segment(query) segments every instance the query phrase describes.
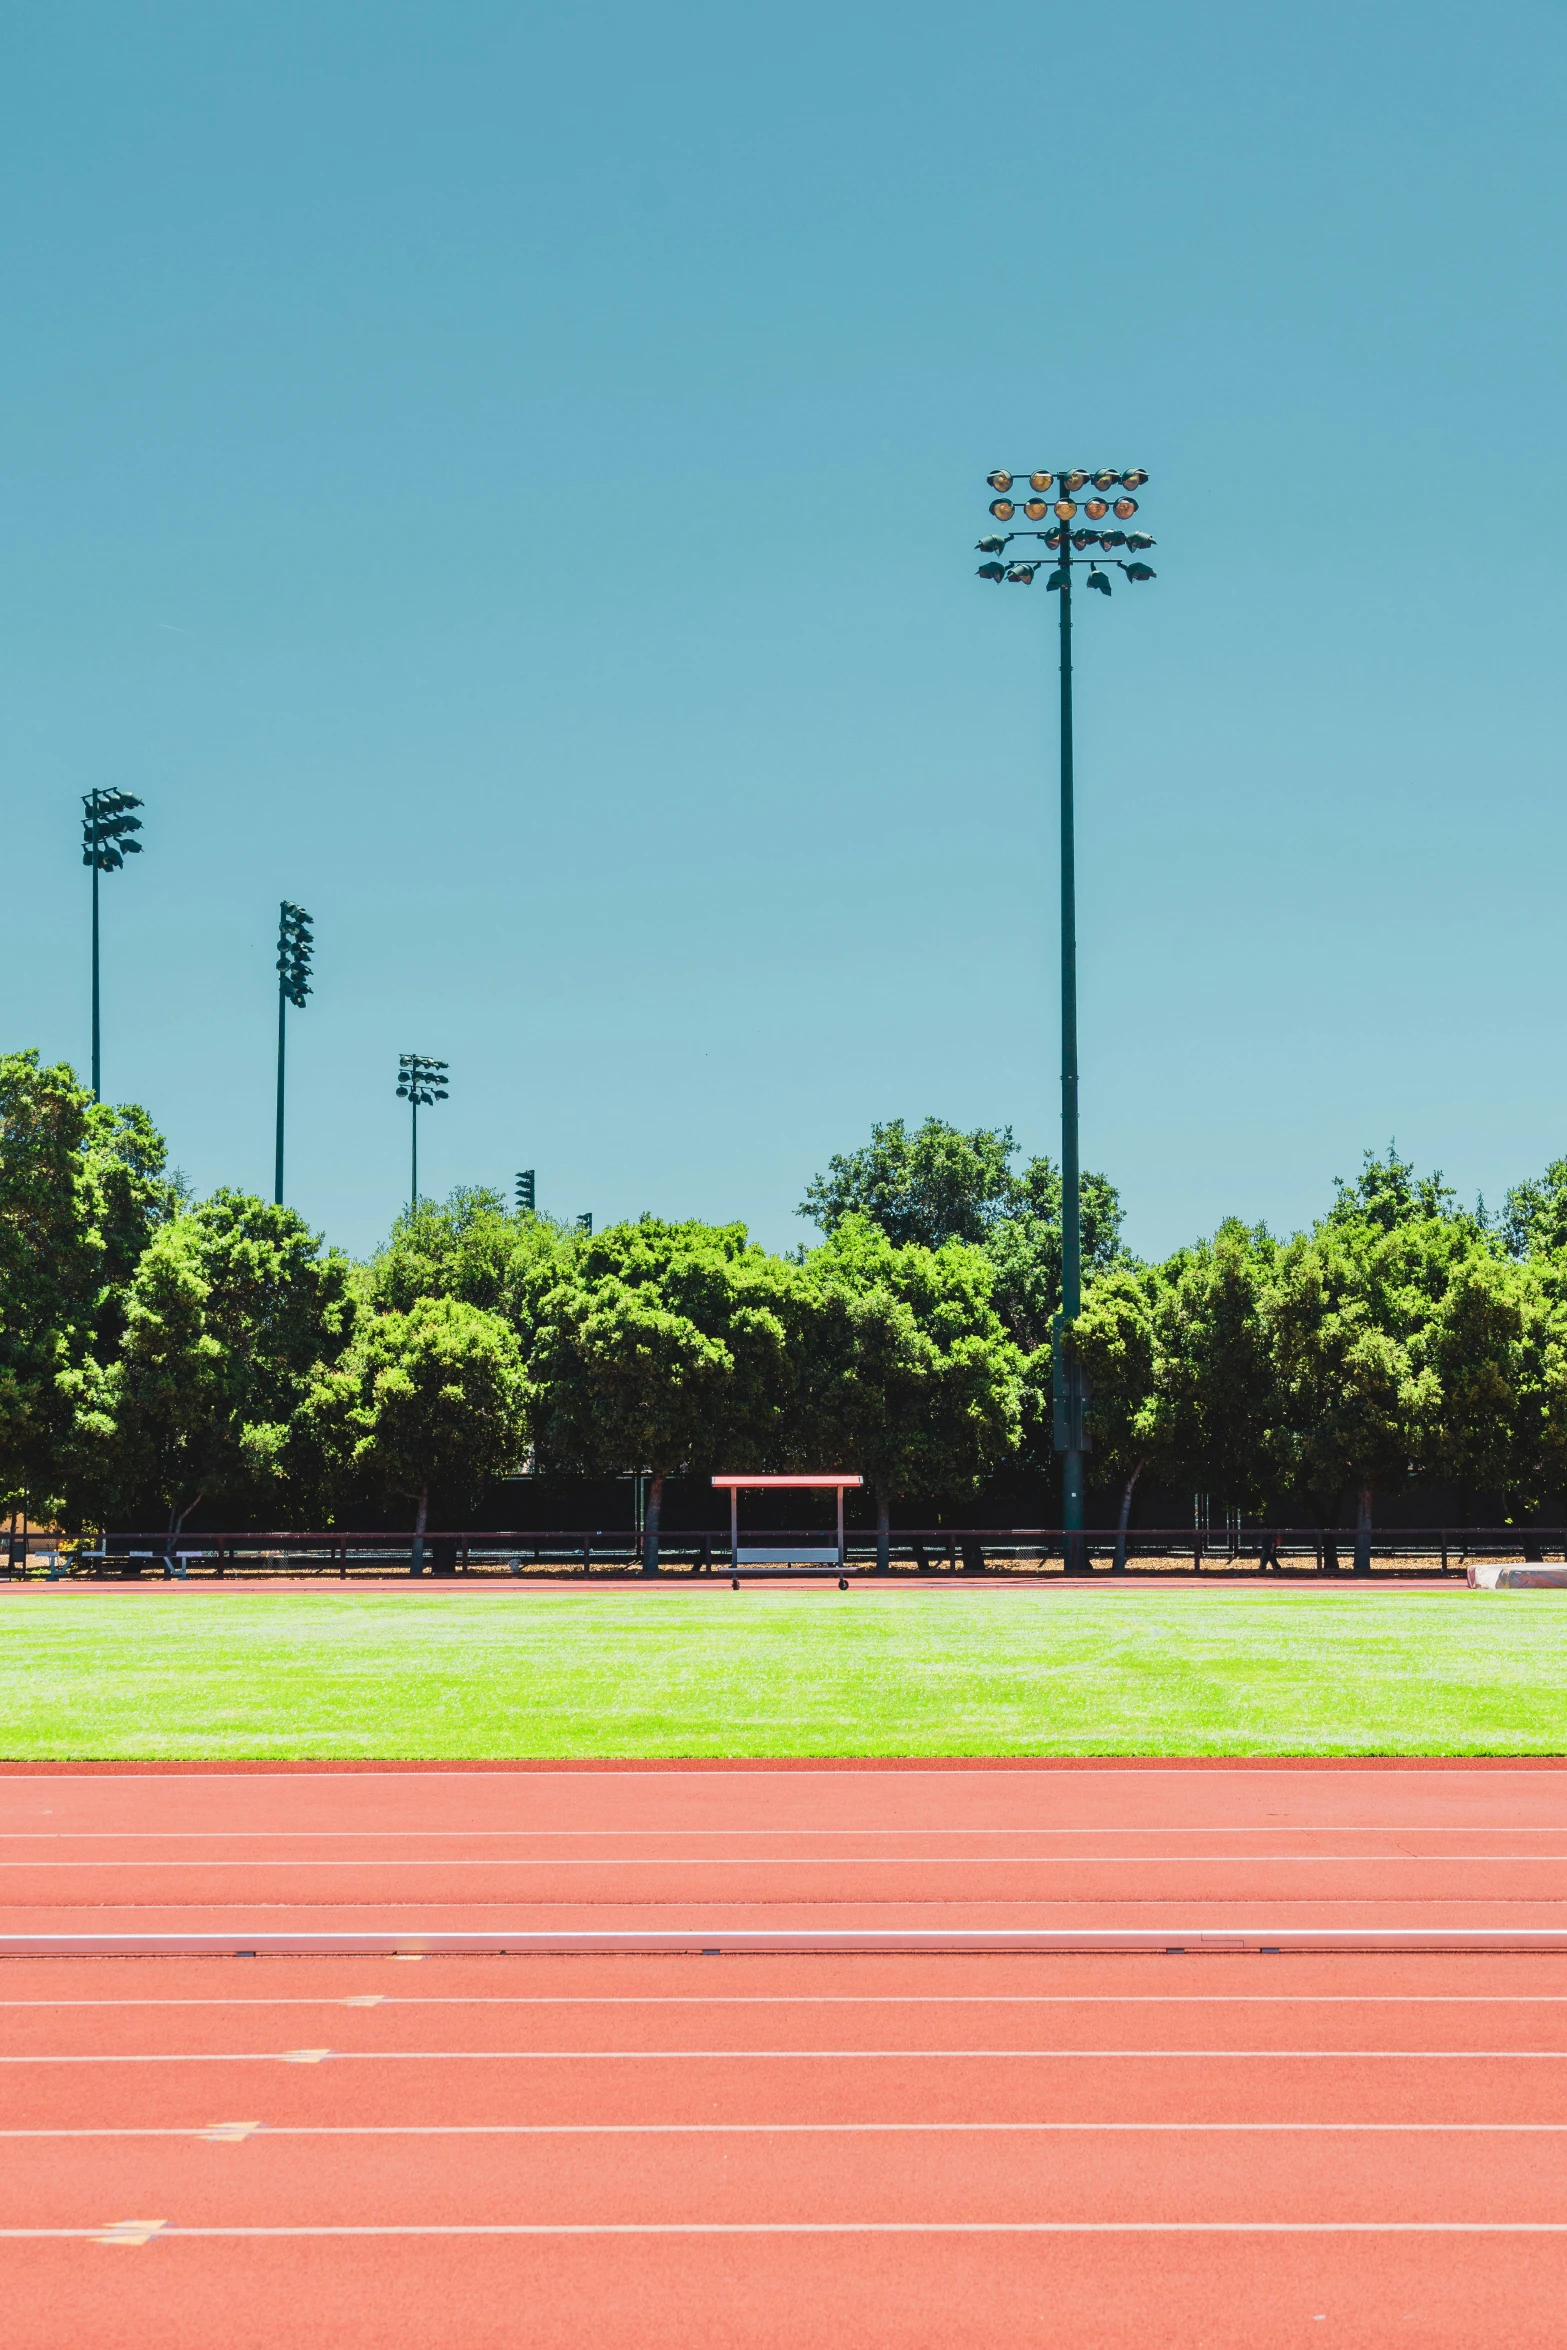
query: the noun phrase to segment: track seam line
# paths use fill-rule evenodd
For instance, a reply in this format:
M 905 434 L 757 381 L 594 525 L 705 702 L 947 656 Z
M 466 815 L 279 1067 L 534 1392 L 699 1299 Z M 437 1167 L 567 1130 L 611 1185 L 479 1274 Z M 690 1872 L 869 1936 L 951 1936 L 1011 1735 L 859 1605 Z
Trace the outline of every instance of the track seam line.
M 262 2123 L 244 2125 L 247 2136 L 322 2138 L 346 2137 L 772 2135 L 1039 2133 L 1294 2134 L 1567 2134 L 1567 2122 L 1163 2121 L 1050 2120 L 958 2122 L 952 2121 L 692 2123 L 301 2125 Z M 0 2141 L 22 2140 L 174 2139 L 213 2142 L 213 2131 L 231 2125 L 209 2124 L 200 2126 L 0 2129 Z
M 696 2049 L 362 2050 L 143 2052 L 0 2054 L 0 2066 L 88 2065 L 412 2062 L 628 2062 L 883 2061 L 909 2063 L 931 2061 L 1126 2061 L 1527 2062 L 1567 2061 L 1567 2049 L 1275 2049 L 1220 2049 L 1200 2046 L 1188 2048 L 1145 2048 L 867 2049 L 848 2047 L 824 2049 Z
M 253 2226 L 188 2226 L 160 2221 L 155 2240 L 193 2239 L 473 2237 L 708 2237 L 859 2235 L 1011 2235 L 1328 2234 L 1567 2235 L 1567 2221 L 1273 2221 L 1220 2220 L 1198 2221 L 1088 2220 L 1080 2221 L 896 2221 L 707 2222 L 703 2223 L 414 2223 Z M 85 2228 L 0 2228 L 0 2240 L 63 2240 L 140 2243 L 140 2238 L 111 2236 L 112 2228 L 136 2223 L 103 2223 Z

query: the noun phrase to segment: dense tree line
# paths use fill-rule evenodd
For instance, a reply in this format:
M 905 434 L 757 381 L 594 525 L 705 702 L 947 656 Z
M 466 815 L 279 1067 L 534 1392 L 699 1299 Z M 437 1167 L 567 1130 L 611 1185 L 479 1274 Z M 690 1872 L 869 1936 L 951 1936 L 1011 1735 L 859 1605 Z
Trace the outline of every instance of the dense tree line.
M 0 1500 L 69 1526 L 161 1523 L 173 1537 L 198 1504 L 264 1523 L 329 1522 L 364 1496 L 402 1509 L 422 1539 L 433 1491 L 458 1502 L 528 1460 L 543 1472 L 648 1472 L 647 1555 L 656 1560 L 664 1480 L 723 1467 L 860 1469 L 873 1493 L 883 1547 L 895 1504 L 919 1499 L 953 1509 L 1007 1464 L 1050 1468 L 1051 1319 L 1059 1309 L 1061 1178 L 1047 1157 L 1017 1168 L 1010 1131 L 887 1124 L 811 1183 L 802 1208 L 822 1237 L 787 1256 L 762 1250 L 744 1229 L 650 1217 L 588 1235 L 472 1187 L 410 1209 L 369 1262 L 353 1264 L 288 1210 L 231 1189 L 191 1199 L 144 1112 L 95 1104 L 70 1073 L 26 1053 L 0 1057 Z M 1090 1378 L 1094 1481 L 1126 1524 L 1142 1489 L 1201 1491 L 1246 1514 L 1335 1524 L 1422 1479 L 1440 1479 L 1529 1515 L 1567 1486 L 1567 1160 L 1510 1193 L 1500 1218 L 1463 1208 L 1439 1177 L 1420 1178 L 1392 1149 L 1367 1161 L 1310 1231 L 1284 1240 L 1235 1220 L 1157 1266 L 1124 1249 L 1117 1193 L 1102 1175 L 1084 1178 L 1085 1304 L 1077 1339 Z

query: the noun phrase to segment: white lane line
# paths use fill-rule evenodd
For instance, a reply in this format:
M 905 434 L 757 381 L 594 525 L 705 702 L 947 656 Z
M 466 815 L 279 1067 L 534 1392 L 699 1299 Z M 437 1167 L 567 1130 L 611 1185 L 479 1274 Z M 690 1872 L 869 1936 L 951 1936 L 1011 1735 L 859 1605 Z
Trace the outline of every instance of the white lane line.
M 859 2221 L 696 2223 L 492 2223 L 253 2226 L 185 2226 L 164 2222 L 117 2222 L 119 2228 L 156 2231 L 158 2239 L 412 2238 L 740 2237 L 870 2235 L 1074 2236 L 1079 2235 L 1498 2235 L 1567 2236 L 1567 2221 L 1279 2221 L 1275 2220 L 1155 2221 L 1123 2220 L 972 2222 L 898 2220 L 881 2222 Z M 109 2233 L 100 2228 L 6 2228 L 0 2228 L 0 2240 L 67 2240 L 135 2243 L 146 2238 Z
M 525 1889 L 441 1893 L 320 1891 L 291 1897 L 283 1889 L 262 1889 L 247 1897 L 224 1896 L 217 1888 L 139 1897 L 134 1889 L 115 1899 L 85 1893 L 29 1900 L 13 1895 L 0 1900 L 9 1944 L 40 1913 L 135 1918 L 145 1913 L 193 1917 L 242 1911 L 246 1917 L 370 1912 L 528 1915 L 561 1910 L 575 1914 L 622 1910 L 659 1918 L 692 1910 L 697 1899 L 726 1916 L 898 1908 L 967 1916 L 977 1908 L 1078 1913 L 1181 1908 L 1185 1925 L 1194 1925 L 1193 1913 L 1235 1907 L 1258 1898 L 1249 1891 L 1181 1890 L 1142 1895 L 1134 1887 L 1101 1895 L 1069 1887 L 1026 1891 L 915 1892 L 729 1891 L 711 1885 L 706 1895 L 649 1889 L 642 1894 L 585 1888 L 547 1892 Z M 1560 1917 L 1567 1900 L 1567 1879 L 1559 1891 L 1451 1890 L 1423 1895 L 1404 1890 L 1389 1897 L 1400 1911 L 1483 1907 L 1492 1912 L 1541 1911 L 1547 1921 Z M 1276 1899 L 1333 1913 L 1384 1907 L 1389 1898 L 1380 1886 L 1378 1892 L 1303 1889 Z M 1272 1929 L 1221 1923 L 1206 1930 L 1239 1935 Z M 1312 1931 L 1309 1924 L 1285 1926 L 1291 1932 Z M 6 1956 L 52 1956 L 8 1950 Z
M 701 1895 L 676 1892 L 595 1892 L 590 1886 L 575 1893 L 539 1894 L 524 1887 L 507 1892 L 388 1894 L 381 1892 L 318 1892 L 290 1897 L 279 1889 L 244 1895 L 244 1913 L 314 1913 L 318 1911 L 488 1911 L 520 1905 L 526 1912 L 568 1907 L 570 1911 L 604 1911 L 605 1907 L 662 1914 L 703 1900 L 735 1913 L 797 1908 L 834 1912 L 842 1908 L 936 1908 L 965 1915 L 980 1902 L 1003 1908 L 1060 1908 L 1097 1913 L 1104 1908 L 1169 1908 L 1177 1900 L 1189 1906 L 1236 1908 L 1240 1902 L 1258 1898 L 1251 1892 L 1161 1892 L 1141 1895 L 1134 1886 L 1114 1894 L 1041 1889 L 1033 1894 L 970 1890 L 969 1894 L 814 1892 L 809 1886 L 792 1892 L 727 1892 L 714 1886 Z M 37 1912 L 81 1911 L 134 1919 L 142 1911 L 172 1911 L 183 1918 L 198 1918 L 208 1911 L 235 1911 L 241 1899 L 197 1887 L 187 1894 L 120 1895 L 112 1901 L 88 1892 L 30 1901 L 16 1894 L 1 1897 L 0 1905 L 12 1919 L 25 1921 Z M 1397 1908 L 1471 1908 L 1485 1902 L 1489 1908 L 1537 1908 L 1556 1916 L 1567 1899 L 1567 1877 L 1558 1892 L 1441 1892 L 1437 1895 L 1401 1892 L 1390 1897 Z M 1382 1886 L 1375 1892 L 1297 1892 L 1278 1896 L 1279 1901 L 1301 1901 L 1317 1908 L 1372 1908 L 1388 1898 Z M 169 1867 L 217 1876 L 228 1864 L 207 1867 L 207 1861 L 172 1861 Z M 370 1862 L 305 1861 L 304 1868 L 358 1868 Z M 243 1868 L 287 1868 L 283 1861 L 236 1861 L 235 1872 Z M 582 1867 L 613 1872 L 617 1861 L 583 1861 Z M 114 1862 L 134 1875 L 149 1875 L 130 1861 Z M 738 1868 L 740 1861 L 704 1861 L 713 1868 Z M 68 1861 L 68 1868 L 96 1869 L 96 1861 Z M 1263 1927 L 1233 1927 L 1233 1933 L 1267 1932 Z M 771 1868 L 771 1861 L 747 1861 L 746 1868 Z M 442 1868 L 444 1861 L 421 1861 L 420 1868 Z M 50 1954 L 6 1952 L 18 1959 Z M 55 1871 L 51 1860 L 30 1872 Z M 1290 1927 L 1290 1933 L 1311 1932 L 1311 1927 Z M 486 1860 L 471 1866 L 501 1866 Z M 663 1861 L 648 1861 L 648 1866 L 663 1868 Z M 1228 1927 L 1215 1927 L 1215 1933 L 1232 1932 Z M 544 1866 L 577 1866 L 552 1861 Z M 14 1938 L 14 1929 L 7 1929 L 7 1941 Z
M 0 1858 L 0 1872 L 147 1871 L 418 1869 L 726 1869 L 1040 1867 L 1152 1868 L 1279 1865 L 1314 1866 L 1401 1862 L 1430 1864 L 1453 1870 L 1470 1864 L 1539 1865 L 1567 1863 L 1567 1853 L 1251 1853 L 1101 1854 L 1080 1851 L 1066 1854 L 949 1855 L 843 1854 L 704 1856 L 405 1856 L 394 1859 L 342 1857 L 316 1858 L 284 1856 L 274 1860 L 181 1858 L 105 1859 Z
M 981 1837 L 1068 1836 L 1137 1837 L 1149 1841 L 1178 1836 L 1329 1835 L 1478 1835 L 1488 1832 L 1485 1827 L 1450 1825 L 1408 1828 L 1353 1823 L 1330 1826 L 1272 1822 L 1261 1825 L 1194 1828 L 1141 1828 L 1109 1826 L 834 1827 L 516 1828 L 306 1828 L 195 1830 L 110 1830 L 0 1831 L 0 1843 L 12 1841 L 163 1841 L 412 1840 L 508 1838 L 635 1841 L 643 1838 L 754 1837 L 781 1841 L 833 1837 Z M 1563 1825 L 1542 1826 L 1508 1823 L 1507 1834 L 1560 1835 L 1567 1831 Z
M 870 2007 L 999 2005 L 1008 2007 L 1281 2006 L 1285 2007 L 1470 2005 L 1499 2006 L 1567 2005 L 1567 1994 L 1248 1994 L 1069 1994 L 732 1994 L 715 1992 L 709 1995 L 527 1994 L 408 1995 L 386 1994 L 241 1997 L 0 2000 L 0 2009 L 273 2008 L 299 2005 L 369 2007 L 385 2004 L 478 2008 L 498 2006 L 618 2008 L 625 2007 L 692 2007 L 705 2010 L 733 2007 Z
M 219 2123 L 200 2128 L 140 2127 L 0 2129 L 0 2140 L 196 2139 L 214 2143 L 240 2142 L 253 2136 L 316 2138 L 498 2136 L 536 2137 L 738 2135 L 763 2137 L 775 2135 L 1042 2133 L 1478 2134 L 1495 2135 L 1567 2134 L 1565 2122 L 1164 2121 L 1050 2120 L 1008 2121 L 876 2121 L 836 2122 L 399 2125 L 286 2125 L 257 2122 Z
M 540 2062 L 833 2061 L 1184 2061 L 1453 2061 L 1538 2062 L 1567 2060 L 1567 2049 L 1290 2049 L 1268 2048 L 1224 2049 L 1199 2046 L 1187 2048 L 932 2048 L 870 2049 L 851 2047 L 820 2049 L 741 2048 L 458 2050 L 336 2050 L 3 2054 L 2 2065 L 110 2065 L 359 2062 Z

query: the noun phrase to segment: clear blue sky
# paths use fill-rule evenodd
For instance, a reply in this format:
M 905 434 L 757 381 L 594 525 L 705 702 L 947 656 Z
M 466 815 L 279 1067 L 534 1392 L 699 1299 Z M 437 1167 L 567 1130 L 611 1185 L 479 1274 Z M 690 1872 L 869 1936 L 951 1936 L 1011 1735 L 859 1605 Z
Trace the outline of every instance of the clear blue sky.
M 1567 1147 L 1563 753 L 1563 8 L 1321 0 L 1312 8 L 791 0 L 791 6 L 348 0 L 13 0 L 0 54 L 5 366 L 0 371 L 0 751 L 5 779 L 5 1039 L 86 1064 L 87 880 L 76 844 L 80 792 L 113 783 L 146 799 L 146 855 L 106 885 L 106 1092 L 146 1102 L 193 1182 L 270 1188 L 275 908 L 286 894 L 317 917 L 319 991 L 291 1027 L 291 1197 L 356 1250 L 382 1233 L 407 1187 L 399 1050 L 447 1057 L 453 1098 L 424 1122 L 425 1188 L 538 1168 L 541 1205 L 741 1218 L 781 1245 L 808 1176 L 881 1116 L 1012 1123 L 1027 1148 L 1057 1147 L 1052 598 L 974 580 L 991 464 L 1142 463 L 1159 583 L 1084 612 L 1079 634 L 1084 1157 L 1121 1183 L 1134 1245 L 1160 1252 L 1234 1211 L 1290 1228 L 1386 1137 L 1490 1198 Z

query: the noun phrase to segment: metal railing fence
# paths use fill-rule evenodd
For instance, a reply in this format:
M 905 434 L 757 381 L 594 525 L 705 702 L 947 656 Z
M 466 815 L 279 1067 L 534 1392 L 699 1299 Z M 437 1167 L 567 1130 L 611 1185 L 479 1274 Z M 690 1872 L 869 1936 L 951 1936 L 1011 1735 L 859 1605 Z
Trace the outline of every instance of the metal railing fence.
M 322 1577 L 345 1581 L 422 1572 L 433 1580 L 640 1576 L 640 1542 L 633 1529 L 463 1530 L 426 1533 L 419 1564 L 413 1536 L 377 1530 L 247 1531 L 163 1536 L 142 1532 L 73 1539 L 32 1529 L 0 1536 L 0 1581 Z M 1567 1526 L 1480 1528 L 1184 1528 L 1091 1529 L 1072 1538 L 1078 1560 L 1095 1574 L 1280 1576 L 1464 1574 L 1470 1561 L 1567 1559 Z M 1058 1528 L 935 1527 L 891 1529 L 887 1572 L 898 1577 L 962 1574 L 1062 1574 L 1070 1540 Z M 734 1573 L 727 1532 L 670 1530 L 659 1535 L 660 1575 Z M 875 1571 L 879 1546 L 874 1530 L 850 1529 L 847 1561 L 855 1572 Z M 822 1529 L 767 1529 L 769 1546 L 821 1545 Z M 821 1578 L 821 1566 L 742 1567 L 740 1576 Z

